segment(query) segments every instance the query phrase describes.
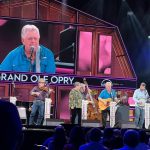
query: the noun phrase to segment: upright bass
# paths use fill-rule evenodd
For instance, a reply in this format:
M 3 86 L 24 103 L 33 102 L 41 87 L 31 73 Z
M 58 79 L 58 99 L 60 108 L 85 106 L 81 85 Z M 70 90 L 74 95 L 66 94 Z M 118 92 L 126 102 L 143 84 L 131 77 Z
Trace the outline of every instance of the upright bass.
M 90 120 L 100 120 L 101 116 L 101 115 L 98 108 L 99 108 L 98 105 L 98 101 L 92 97 L 91 92 L 91 91 L 88 86 L 88 84 L 85 78 L 84 77 L 83 81 L 86 87 L 86 89 L 88 96 L 89 101 L 87 113 L 89 113 L 87 115 L 87 119 Z

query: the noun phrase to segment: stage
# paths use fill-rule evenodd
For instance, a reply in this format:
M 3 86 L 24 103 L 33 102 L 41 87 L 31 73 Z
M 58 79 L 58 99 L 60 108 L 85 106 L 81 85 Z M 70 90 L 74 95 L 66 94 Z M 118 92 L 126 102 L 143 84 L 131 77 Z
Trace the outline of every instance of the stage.
M 22 119 L 23 127 L 28 128 L 39 128 L 37 127 L 44 128 L 52 128 L 60 125 L 65 126 L 75 126 L 71 124 L 69 120 L 55 119 L 47 119 L 44 121 L 42 126 L 31 126 L 27 125 L 26 120 Z M 81 128 L 82 127 L 95 127 L 102 128 L 102 125 L 100 121 L 98 120 L 82 120 Z M 123 123 L 121 128 L 135 128 L 134 122 L 132 121 L 130 121 L 126 123 Z M 108 120 L 107 123 L 106 127 L 108 128 L 110 127 L 110 123 Z M 77 125 L 76 123 L 75 125 Z

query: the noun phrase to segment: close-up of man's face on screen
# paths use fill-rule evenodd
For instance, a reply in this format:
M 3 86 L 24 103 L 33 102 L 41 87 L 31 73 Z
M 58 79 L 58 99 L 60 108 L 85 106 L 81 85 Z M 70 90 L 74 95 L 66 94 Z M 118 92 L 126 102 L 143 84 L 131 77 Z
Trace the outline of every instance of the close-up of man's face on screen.
M 0 67 L 0 71 L 23 72 L 46 73 L 59 73 L 76 74 L 77 71 L 87 71 L 91 72 L 92 51 L 93 32 L 87 31 L 88 27 L 82 27 L 75 25 L 58 23 L 46 22 L 30 20 L 11 19 L 1 18 L 0 21 L 0 54 L 0 61 L 1 65 Z M 112 37 L 105 35 L 99 35 L 99 40 L 97 45 L 99 54 L 96 54 L 99 56 L 97 72 L 103 74 L 111 74 L 111 57 Z
M 41 63 L 38 65 L 41 65 L 41 69 L 39 72 L 44 73 L 51 73 L 62 72 L 66 73 L 70 71 L 71 71 L 73 74 L 74 70 L 76 55 L 76 30 L 75 26 L 59 24 L 57 24 L 46 22 L 28 21 L 12 19 L 0 19 L 0 44 L 1 46 L 0 50 L 1 54 L 0 59 L 1 67 L 1 71 L 6 71 L 29 72 L 37 72 L 39 71 L 36 71 L 36 67 L 37 63 Z M 44 68 L 48 65 L 49 61 L 54 61 L 56 65 L 56 67 L 55 71 L 49 72 L 47 68 L 46 69 Z M 36 26 L 39 31 L 39 33 L 30 26 L 24 29 L 22 28 L 26 25 L 32 25 Z M 34 52 L 39 50 L 38 49 L 40 50 L 40 54 L 39 59 L 36 59 L 36 57 L 37 52 L 34 57 Z M 22 53 L 28 58 L 24 62 L 20 62 L 27 58 L 17 53 Z M 18 51 L 13 56 L 12 51 Z M 4 60 L 9 56 L 8 61 Z M 51 60 L 51 57 L 54 57 L 54 60 Z M 21 46 L 22 44 L 21 51 L 19 46 L 20 46 Z M 28 60 L 32 62 L 28 63 L 27 62 Z M 16 63 L 15 59 L 18 59 Z M 52 52 L 49 53 L 48 50 Z M 30 59 L 33 57 L 33 60 Z M 51 67 L 51 63 L 49 66 Z M 34 70 L 34 66 L 35 64 L 35 68 Z M 7 66 L 12 65 L 9 67 Z M 22 58 L 17 58 L 20 57 Z

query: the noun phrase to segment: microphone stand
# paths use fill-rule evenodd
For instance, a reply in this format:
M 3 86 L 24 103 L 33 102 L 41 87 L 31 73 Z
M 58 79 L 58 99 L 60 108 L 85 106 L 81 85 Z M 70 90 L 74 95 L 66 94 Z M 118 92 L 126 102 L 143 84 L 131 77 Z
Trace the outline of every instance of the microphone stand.
M 12 96 L 15 97 L 16 93 L 15 84 L 13 80 L 12 85 Z
M 58 52 L 59 53 L 55 53 L 54 56 L 60 55 L 62 53 L 66 51 L 72 47 L 73 47 L 73 52 L 74 50 L 74 43 L 72 43 L 72 44 Z M 74 55 L 73 56 L 74 58 Z
M 31 54 L 29 58 L 30 62 L 30 67 L 29 71 L 32 72 L 32 62 L 33 50 L 31 50 Z
M 75 56 L 74 57 L 75 54 L 75 43 L 72 43 L 73 51 L 73 56 L 72 57 L 74 62 Z

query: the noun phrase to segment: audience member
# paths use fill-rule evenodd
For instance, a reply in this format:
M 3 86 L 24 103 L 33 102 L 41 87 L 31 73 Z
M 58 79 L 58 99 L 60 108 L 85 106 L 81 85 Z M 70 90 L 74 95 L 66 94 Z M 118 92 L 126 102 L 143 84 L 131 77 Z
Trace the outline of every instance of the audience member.
M 80 146 L 79 150 L 106 150 L 108 149 L 104 147 L 100 142 L 102 134 L 100 129 L 96 128 L 92 128 L 87 134 L 87 141 L 88 139 L 87 143 Z
M 103 140 L 102 141 L 103 145 L 109 149 L 112 149 L 113 148 L 115 143 L 114 142 L 114 135 L 113 128 L 106 128 L 104 129 Z
M 123 147 L 123 139 L 121 134 L 121 130 L 119 129 L 114 129 L 113 131 L 114 141 L 113 148 L 116 149 Z
M 41 150 L 45 150 L 45 147 L 49 148 L 47 149 L 50 150 L 63 150 L 64 145 L 67 143 L 67 138 L 65 132 L 65 130 L 63 126 L 57 126 L 55 129 L 54 135 L 51 137 L 45 140 L 44 144 L 43 142 L 43 148 L 42 146 Z
M 150 148 L 147 143 L 148 143 L 148 137 L 145 131 L 144 130 L 140 130 L 139 132 L 139 136 L 140 142 L 138 146 L 140 149 L 141 150 L 145 150 L 150 149 Z
M 64 146 L 64 150 L 78 150 L 81 145 L 85 143 L 85 138 L 84 133 L 82 127 L 78 126 L 74 126 L 71 130 L 70 132 L 69 139 L 69 143 Z
M 22 130 L 22 126 L 20 118 L 16 106 L 11 103 L 6 101 L 0 100 L 0 121 L 1 119 L 0 128 L 0 149 L 3 150 L 19 150 L 21 146 L 23 138 Z
M 140 150 L 138 146 L 139 142 L 139 135 L 138 131 L 134 130 L 130 130 L 132 129 L 128 130 L 125 132 L 123 139 L 124 145 L 122 148 L 118 149 L 120 150 Z

